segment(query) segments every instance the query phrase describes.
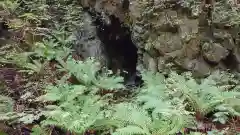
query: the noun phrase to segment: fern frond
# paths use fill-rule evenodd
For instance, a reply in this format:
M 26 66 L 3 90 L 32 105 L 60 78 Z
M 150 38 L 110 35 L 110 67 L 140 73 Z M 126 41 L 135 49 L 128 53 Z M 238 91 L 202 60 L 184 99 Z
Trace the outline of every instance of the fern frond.
M 81 96 L 75 101 L 69 101 L 68 103 L 62 102 L 64 103 L 60 104 L 58 108 L 54 110 L 46 111 L 45 114 L 47 116 L 47 120 L 43 121 L 43 123 L 42 123 L 44 126 L 49 125 L 53 125 L 69 129 L 67 130 L 73 131 L 77 133 L 82 133 L 94 124 L 96 120 L 102 119 L 101 106 L 103 105 L 99 102 L 96 102 L 93 97 L 85 96 Z
M 129 126 L 117 129 L 112 135 L 137 135 L 135 134 L 142 135 L 152 135 L 150 133 L 137 126 L 133 126 L 129 125 Z
M 39 126 L 35 126 L 32 128 L 32 132 L 31 135 L 47 135 L 49 134 L 45 131 L 47 130 Z
M 183 77 L 179 75 L 174 72 L 170 73 L 170 78 L 167 79 L 167 86 L 173 91 L 172 95 L 178 92 L 182 93 L 177 95 L 179 96 L 177 97 L 181 98 L 186 101 L 191 106 L 194 111 L 199 112 L 204 116 L 205 115 L 209 113 L 214 111 L 223 112 L 227 112 L 230 114 L 239 115 L 237 111 L 233 108 L 238 108 L 238 106 L 236 102 L 240 100 L 239 95 L 240 93 L 236 91 L 224 91 L 219 87 L 214 79 L 210 77 L 203 80 L 200 84 L 196 83 L 196 81 L 192 79 L 191 78 L 187 80 Z M 219 109 L 220 106 L 226 106 L 221 108 L 223 109 Z M 226 116 L 221 115 L 224 117 Z
M 9 97 L 4 96 L 0 95 L 0 114 L 3 113 L 12 112 L 13 110 L 14 103 L 12 99 Z
M 95 80 L 94 83 L 98 88 L 103 89 L 112 90 L 116 90 L 125 88 L 123 84 L 123 77 L 114 76 L 110 76 L 112 77 L 105 75 L 107 76 L 99 76 L 99 79 Z
M 157 72 L 158 73 L 155 73 L 151 71 L 144 71 L 141 73 L 142 77 L 142 78 L 144 82 L 145 86 L 154 85 L 156 86 L 160 85 L 164 83 L 165 77 L 161 74 Z
M 88 87 L 92 87 L 94 86 L 100 89 L 115 90 L 121 89 L 125 88 L 122 82 L 123 82 L 123 77 L 116 76 L 109 73 L 104 73 L 106 72 L 99 74 L 98 72 L 100 69 L 99 62 L 97 62 L 94 58 L 90 58 L 84 61 L 75 61 L 74 59 L 70 58 L 69 58 L 66 63 L 62 62 L 63 67 L 71 74 L 75 76 L 78 80 L 80 82 L 85 86 Z
M 144 109 L 140 108 L 137 104 L 129 103 L 119 103 L 121 104 L 117 104 L 114 110 L 116 111 L 113 114 L 112 119 L 119 121 L 122 121 L 123 125 L 127 124 L 136 125 L 137 125 L 144 129 L 148 129 L 147 128 L 151 123 L 151 119 L 148 115 L 148 114 Z
M 68 71 L 77 78 L 80 83 L 81 81 L 84 85 L 88 86 L 91 85 L 93 81 L 96 81 L 96 75 L 99 70 L 100 70 L 99 63 L 94 60 L 95 59 L 90 58 L 85 61 L 75 61 L 73 58 L 69 57 L 65 65 L 64 65 L 67 70 Z

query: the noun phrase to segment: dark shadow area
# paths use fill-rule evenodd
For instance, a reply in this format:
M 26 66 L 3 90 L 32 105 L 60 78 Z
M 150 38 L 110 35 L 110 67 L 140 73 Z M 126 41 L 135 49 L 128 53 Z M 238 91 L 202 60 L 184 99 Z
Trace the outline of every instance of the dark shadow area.
M 121 74 L 124 78 L 125 83 L 128 87 L 128 85 L 133 86 L 138 86 L 143 83 L 142 82 L 140 75 L 139 76 L 136 69 L 138 58 L 137 49 L 136 45 L 132 42 L 131 37 L 131 32 L 129 27 L 123 25 L 118 18 L 112 15 L 108 16 L 107 17 L 109 23 L 106 23 L 106 20 L 103 19 L 101 14 L 91 12 L 90 15 L 92 15 L 94 19 L 94 22 L 93 22 L 97 29 L 97 35 L 103 44 L 108 60 L 107 67 L 113 71 L 115 74 L 119 69 Z
M 9 28 L 7 24 L 3 21 L 1 22 L 0 23 L 0 38 L 4 38 L 2 37 L 6 38 L 10 38 L 9 35 L 9 31 L 8 33 Z
M 222 60 L 225 66 L 229 69 L 233 70 L 237 69 L 237 65 L 238 63 L 236 57 L 233 53 L 234 52 L 229 50 L 229 55 L 223 60 Z

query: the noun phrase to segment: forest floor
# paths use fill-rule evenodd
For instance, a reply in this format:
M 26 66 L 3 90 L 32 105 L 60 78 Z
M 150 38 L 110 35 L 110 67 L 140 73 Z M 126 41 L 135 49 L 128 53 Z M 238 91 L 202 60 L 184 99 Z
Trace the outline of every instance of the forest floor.
M 5 0 L 5 5 L 4 10 L 0 10 L 0 16 L 3 16 L 0 21 L 0 135 L 21 135 L 19 134 L 27 135 L 31 133 L 34 126 L 39 125 L 42 120 L 45 119 L 42 113 L 45 106 L 51 101 L 45 102 L 41 102 L 35 99 L 47 93 L 44 91 L 50 83 L 56 85 L 61 78 L 69 73 L 66 71 L 59 71 L 59 65 L 67 61 L 67 57 L 70 56 L 77 61 L 82 60 L 79 57 L 72 55 L 71 50 L 67 48 L 71 45 L 71 32 L 58 26 L 52 26 L 52 22 L 47 19 L 50 13 L 46 14 L 45 7 L 47 5 L 42 5 L 34 0 L 33 2 L 25 3 L 25 5 L 19 5 L 15 2 L 9 0 Z M 179 132 L 190 132 L 207 133 L 207 131 L 220 130 L 224 131 L 226 130 L 229 135 L 231 134 L 235 135 L 240 132 L 240 116 L 230 116 L 224 125 L 213 121 L 212 117 L 204 116 L 196 112 L 194 116 L 199 126 L 195 129 L 188 127 L 179 130 Z M 53 125 L 48 127 L 48 133 L 52 135 L 76 135 L 70 130 L 63 131 Z M 74 20 L 69 21 L 69 19 L 75 19 L 73 16 L 79 12 L 73 11 L 73 15 L 67 14 L 63 20 L 59 25 L 70 25 L 68 24 L 61 24 L 66 22 L 75 23 Z M 72 76 L 67 78 L 68 83 L 72 85 L 78 84 L 78 80 Z M 120 100 L 113 102 L 125 102 L 126 98 L 117 92 L 114 94 L 122 98 Z M 100 94 L 101 96 L 113 93 L 103 89 Z M 234 89 L 240 86 L 238 80 L 234 85 Z M 62 3 L 65 9 L 70 10 L 66 3 Z M 32 8 L 33 12 L 26 12 L 27 8 Z M 90 134 L 90 130 L 86 130 L 84 134 Z M 61 14 L 56 16 L 55 15 L 54 19 L 58 18 Z M 19 10 L 19 14 L 15 12 Z M 17 7 L 16 5 L 20 6 L 21 8 Z

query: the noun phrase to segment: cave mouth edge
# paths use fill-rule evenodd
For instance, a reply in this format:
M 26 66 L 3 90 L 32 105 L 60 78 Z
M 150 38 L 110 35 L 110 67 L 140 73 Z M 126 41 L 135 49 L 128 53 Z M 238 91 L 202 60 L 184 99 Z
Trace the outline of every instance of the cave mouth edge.
M 89 14 L 90 17 L 91 15 L 92 20 L 92 24 L 95 28 L 95 31 L 97 39 L 99 39 L 101 43 L 101 47 L 95 47 L 98 48 L 102 48 L 102 49 L 107 60 L 106 65 L 106 67 L 116 73 L 117 70 L 120 70 L 120 74 L 124 79 L 124 85 L 132 87 L 132 86 L 136 87 L 143 85 L 143 81 L 139 72 L 137 69 L 138 57 L 138 49 L 137 47 L 132 40 L 131 35 L 131 29 L 127 26 L 122 23 L 116 16 L 112 15 L 107 15 L 100 13 L 91 11 L 88 9 L 84 9 L 84 12 Z

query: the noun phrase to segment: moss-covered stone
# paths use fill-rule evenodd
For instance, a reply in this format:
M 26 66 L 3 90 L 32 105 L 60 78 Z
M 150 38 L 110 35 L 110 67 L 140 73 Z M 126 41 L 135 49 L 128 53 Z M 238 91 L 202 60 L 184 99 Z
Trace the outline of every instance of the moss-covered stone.
M 113 0 L 103 0 L 94 3 L 91 7 L 101 11 L 109 15 L 111 14 L 116 16 L 126 24 L 130 25 L 132 32 L 132 39 L 136 44 L 140 50 L 141 58 L 145 67 L 146 68 L 161 71 L 165 64 L 170 62 L 182 68 L 193 71 L 199 74 L 208 74 L 213 69 L 219 68 L 224 66 L 225 68 L 234 67 L 233 69 L 239 69 L 240 62 L 239 57 L 240 38 L 239 17 L 240 19 L 239 5 L 230 0 L 213 1 L 211 0 L 206 3 L 200 0 L 131 0 L 129 6 L 128 10 L 121 8 L 121 1 Z M 113 3 L 109 6 L 100 3 L 103 2 Z M 211 46 L 206 51 L 206 44 Z M 227 65 L 225 61 L 233 61 Z M 97 8 L 102 7 L 103 9 Z

